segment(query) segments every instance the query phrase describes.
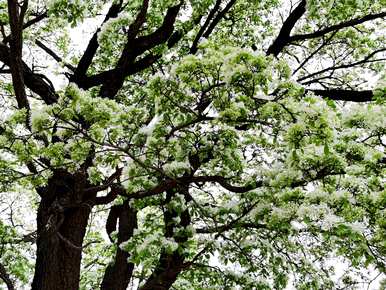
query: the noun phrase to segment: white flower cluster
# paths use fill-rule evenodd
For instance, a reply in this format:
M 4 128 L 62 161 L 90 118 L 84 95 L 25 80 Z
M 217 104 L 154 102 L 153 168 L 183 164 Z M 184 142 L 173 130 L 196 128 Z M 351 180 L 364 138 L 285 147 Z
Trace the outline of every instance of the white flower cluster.
M 190 171 L 190 166 L 189 162 L 185 161 L 184 162 L 180 161 L 172 161 L 172 162 L 165 164 L 164 164 L 162 168 L 165 173 L 170 176 L 180 177 L 181 176 L 185 173 Z
M 162 246 L 162 247 L 166 249 L 167 252 L 173 252 L 177 250 L 178 248 L 178 243 L 172 238 L 164 238 L 160 241 Z
M 109 41 L 109 39 L 114 30 L 118 29 L 121 27 L 127 26 L 133 21 L 133 17 L 127 13 L 121 13 L 115 18 L 111 18 L 107 21 L 104 24 L 101 29 L 98 33 L 97 38 L 99 44 L 102 45 Z
M 50 117 L 45 107 L 44 107 L 37 109 L 33 109 L 31 110 L 30 121 L 32 132 L 39 132 L 43 130 L 49 123 Z

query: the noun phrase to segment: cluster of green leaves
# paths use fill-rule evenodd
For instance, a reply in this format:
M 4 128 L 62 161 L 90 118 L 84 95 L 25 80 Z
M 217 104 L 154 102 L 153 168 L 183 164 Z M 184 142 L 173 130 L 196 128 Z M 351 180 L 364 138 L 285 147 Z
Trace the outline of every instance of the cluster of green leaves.
M 19 285 L 27 284 L 29 281 L 31 274 L 32 274 L 33 264 L 29 258 L 28 247 L 29 241 L 23 239 L 23 237 L 14 226 L 6 223 L 0 222 L 0 262 L 2 266 L 6 265 L 7 273 L 12 277 L 17 279 Z
M 383 136 L 385 108 L 381 105 L 355 106 L 348 108 L 331 108 L 326 101 L 312 95 L 303 96 L 304 92 L 298 85 L 289 80 L 290 71 L 285 63 L 250 51 L 229 47 L 221 48 L 209 42 L 200 54 L 185 58 L 167 74 L 155 76 L 142 91 L 147 95 L 142 107 L 99 98 L 72 85 L 68 86 L 57 104 L 33 109 L 30 122 L 34 135 L 43 140 L 49 140 L 56 136 L 62 141 L 44 144 L 19 130 L 26 118 L 25 112 L 18 111 L 8 119 L 3 146 L 13 153 L 19 162 L 26 162 L 43 157 L 50 161 L 51 166 L 68 168 L 72 172 L 86 159 L 91 149 L 95 151 L 94 165 L 89 170 L 90 182 L 97 184 L 118 165 L 125 165 L 125 184 L 128 194 L 153 188 L 161 177 L 177 178 L 191 172 L 189 157 L 197 154 L 202 163 L 195 175 L 220 175 L 242 185 L 263 180 L 262 188 L 239 195 L 208 185 L 194 191 L 195 202 L 188 205 L 195 222 L 192 227 L 226 225 L 239 216 L 244 216 L 234 226 L 213 240 L 191 233 L 189 242 L 181 246 L 171 239 L 164 239 L 161 212 L 155 214 L 163 199 L 148 198 L 132 204 L 142 211 L 143 221 L 132 239 L 119 246 L 131 253 L 131 259 L 144 274 L 150 274 L 156 263 L 161 241 L 166 251 L 185 250 L 189 258 L 204 247 L 209 255 L 198 258 L 202 264 L 208 264 L 210 256 L 215 256 L 225 265 L 238 265 L 235 273 L 229 269 L 214 271 L 212 276 L 204 278 L 206 270 L 191 269 L 177 282 L 193 287 L 205 287 L 206 283 L 230 283 L 248 285 L 261 281 L 262 285 L 282 288 L 288 283 L 289 275 L 295 275 L 300 287 L 326 287 L 332 283 L 323 273 L 329 273 L 334 269 L 324 269 L 322 261 L 335 252 L 348 258 L 355 267 L 366 265 L 375 259 L 367 245 L 382 253 L 384 249 L 383 211 L 384 191 L 382 184 L 386 169 L 379 167 L 379 162 L 384 156 L 378 136 Z M 210 99 L 210 105 L 202 112 L 192 109 L 200 98 Z M 181 214 L 186 205 L 181 201 L 168 204 Z M 37 181 L 43 184 L 50 175 L 42 173 Z M 261 229 L 248 228 L 245 224 L 261 225 Z M 237 130 L 238 125 L 246 123 L 247 130 Z M 42 164 L 41 172 L 50 172 Z M 81 126 L 84 121 L 88 123 L 88 128 Z M 212 191 L 213 201 L 206 191 Z M 309 264 L 311 259 L 321 263 Z M 360 139 L 368 139 L 368 144 Z
M 185 56 L 199 28 L 194 21 L 213 7 L 215 1 L 191 1 L 187 2 L 175 25 L 176 29 L 185 33 L 180 43 L 159 61 L 160 70 L 155 66 L 127 79 L 115 100 L 99 98 L 96 88 L 85 92 L 72 83 L 61 90 L 59 102 L 49 106 L 33 101 L 29 117 L 25 110 L 13 110 L 0 129 L 0 181 L 5 190 L 19 185 L 28 189 L 46 184 L 54 168 L 64 168 L 73 173 L 93 153 L 93 166 L 87 170 L 90 184 L 98 185 L 119 167 L 123 167 L 122 181 L 128 197 L 119 197 L 114 203 L 121 203 L 132 194 L 149 190 L 165 179 L 176 180 L 193 174 L 197 176 L 220 176 L 236 186 L 256 188 L 240 193 L 229 191 L 217 184 L 200 182 L 190 184 L 189 192 L 194 200 L 186 204 L 184 197 L 178 195 L 166 204 L 165 193 L 135 200 L 129 203 L 138 210 L 138 228 L 131 239 L 119 245 L 106 242 L 95 227 L 89 232 L 85 244 L 98 239 L 97 245 L 84 249 L 81 289 L 96 288 L 117 247 L 130 253 L 129 261 L 135 264 L 135 276 L 140 283 L 153 272 L 161 252 L 182 254 L 188 261 L 203 251 L 193 265 L 181 274 L 174 285 L 175 289 L 213 289 L 225 286 L 249 289 L 283 289 L 290 283 L 301 289 L 332 289 L 335 283 L 353 283 L 350 275 L 338 282 L 331 280 L 336 269 L 327 263 L 341 255 L 350 267 L 360 270 L 372 265 L 384 273 L 382 258 L 386 255 L 385 192 L 385 108 L 383 100 L 384 84 L 379 82 L 378 103 L 357 105 L 336 103 L 305 92 L 304 87 L 291 76 L 296 67 L 290 55 L 285 55 L 279 60 L 265 55 L 264 50 L 281 27 L 269 16 L 280 1 L 238 1 L 227 18 L 219 24 L 211 39 L 201 42 L 197 54 Z M 307 19 L 294 29 L 297 34 L 308 33 L 362 14 L 379 11 L 385 1 L 307 1 Z M 55 31 L 50 37 L 55 38 L 59 29 L 64 33 L 56 44 L 58 50 L 68 54 L 68 35 L 64 37 L 68 24 L 75 27 L 86 18 L 95 16 L 103 1 L 54 1 L 48 5 L 50 19 L 30 35 L 31 39 Z M 142 1 L 130 1 L 120 16 L 104 23 L 98 35 L 99 50 L 88 73 L 92 74 L 114 67 L 125 41 L 125 30 L 137 14 Z M 384 42 L 384 36 L 375 33 L 376 26 L 361 26 L 336 32 L 336 41 L 342 45 L 322 47 L 317 55 L 320 64 L 328 63 L 343 49 L 355 49 L 355 53 L 344 60 L 360 60 Z M 178 3 L 174 1 L 151 1 L 146 23 L 139 35 L 147 35 L 161 25 L 167 8 Z M 12 273 L 26 283 L 30 271 L 19 253 L 15 261 L 6 255 L 1 257 Z M 165 222 L 162 215 L 165 210 L 176 212 L 174 237 L 164 238 Z M 319 38 L 293 49 L 297 54 L 306 56 L 320 45 Z M 352 73 L 342 72 L 344 79 L 350 81 L 369 67 L 375 73 L 382 71 L 382 65 L 370 65 Z M 187 208 L 191 216 L 193 225 L 184 228 L 179 226 L 181 215 Z M 16 235 L 10 227 L 0 223 L 0 231 L 7 241 Z M 23 165 L 34 162 L 39 174 L 35 175 L 26 174 Z M 167 45 L 159 45 L 149 53 L 164 54 Z M 179 245 L 174 238 L 188 236 L 188 241 Z M 12 93 L 8 83 L 1 84 L 5 92 Z M 193 155 L 199 164 L 198 168 L 193 168 L 191 161 Z M 244 48 L 256 43 L 262 44 L 255 50 Z M 301 78 L 309 73 L 304 69 L 298 73 Z M 26 121 L 31 125 L 32 133 L 25 128 Z

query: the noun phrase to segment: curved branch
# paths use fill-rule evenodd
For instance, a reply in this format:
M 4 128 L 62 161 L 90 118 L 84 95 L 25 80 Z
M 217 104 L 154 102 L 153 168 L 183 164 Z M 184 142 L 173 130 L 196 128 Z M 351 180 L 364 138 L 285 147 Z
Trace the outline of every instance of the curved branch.
M 13 283 L 13 282 L 10 277 L 2 263 L 0 263 L 0 277 L 4 282 L 6 285 L 8 290 L 13 290 L 15 289 Z
M 52 104 L 56 102 L 59 96 L 56 94 L 55 90 L 51 85 L 47 83 L 41 75 L 35 73 L 22 61 L 22 71 L 24 79 L 25 85 L 33 92 L 40 96 L 46 104 Z M 4 44 L 0 42 L 0 61 L 9 66 L 11 65 L 10 60 L 11 56 L 10 55 L 10 49 Z
M 362 23 L 380 18 L 386 17 L 386 12 L 380 12 L 382 13 L 373 14 L 369 14 L 365 16 L 358 18 L 357 18 L 328 27 L 311 33 L 307 34 L 294 35 L 290 37 L 290 42 L 304 40 L 316 38 L 323 36 L 331 32 L 337 31 L 342 29 L 345 28 L 355 26 Z
M 129 206 L 129 202 L 128 200 L 123 204 L 112 208 L 113 215 L 114 229 L 115 230 L 117 222 L 119 219 L 118 230 L 118 238 L 117 242 L 118 246 L 116 249 L 114 263 L 107 266 L 101 285 L 101 290 L 108 290 L 112 289 L 117 290 L 126 290 L 130 281 L 134 267 L 133 263 L 128 261 L 130 254 L 119 247 L 120 244 L 128 240 L 133 236 L 134 230 L 137 226 L 137 211 Z M 111 232 L 109 234 L 110 237 Z
M 373 20 L 386 17 L 386 12 L 382 12 L 374 14 L 369 14 L 362 17 L 356 18 L 327 27 L 308 34 L 301 34 L 290 36 L 291 32 L 298 20 L 303 16 L 306 11 L 306 0 L 302 0 L 285 21 L 280 31 L 278 36 L 267 50 L 267 55 L 271 54 L 277 56 L 284 48 L 286 46 L 294 42 L 299 41 L 317 38 L 325 35 L 331 32 L 335 32 L 340 30 L 344 28 L 355 26 L 362 23 Z
M 74 74 L 69 80 L 75 83 L 81 87 L 80 83 L 82 78 L 86 75 L 88 69 L 91 64 L 97 50 L 99 46 L 97 36 L 101 29 L 101 27 L 99 27 L 90 40 L 84 53 L 79 62 Z M 117 17 L 121 9 L 122 4 L 122 0 L 118 1 L 114 1 L 114 2 L 107 13 L 103 22 L 101 26 L 109 20 L 109 19 Z

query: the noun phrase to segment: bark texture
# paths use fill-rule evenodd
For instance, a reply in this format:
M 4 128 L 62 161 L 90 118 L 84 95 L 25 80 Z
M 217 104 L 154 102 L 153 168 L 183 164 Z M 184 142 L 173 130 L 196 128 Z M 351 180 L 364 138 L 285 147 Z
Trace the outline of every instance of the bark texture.
M 87 180 L 83 174 L 71 174 L 65 171 L 56 171 L 50 180 L 47 187 L 41 190 L 42 194 L 42 199 L 38 210 L 37 223 L 38 234 L 37 245 L 37 256 L 35 274 L 32 285 L 32 290 L 76 290 L 79 288 L 80 268 L 83 241 L 86 230 L 91 207 L 82 202 L 82 192 Z
M 134 267 L 134 263 L 128 263 L 129 253 L 122 250 L 119 246 L 121 243 L 127 241 L 133 234 L 134 229 L 137 227 L 137 222 L 136 211 L 129 206 L 129 202 L 127 200 L 123 205 L 113 206 L 110 212 L 108 220 L 108 225 L 112 225 L 111 229 L 106 229 L 110 234 L 116 227 L 117 221 L 119 218 L 118 239 L 118 246 L 116 251 L 115 262 L 106 268 L 101 287 L 102 290 L 108 290 L 112 289 L 117 290 L 126 290 L 131 278 Z

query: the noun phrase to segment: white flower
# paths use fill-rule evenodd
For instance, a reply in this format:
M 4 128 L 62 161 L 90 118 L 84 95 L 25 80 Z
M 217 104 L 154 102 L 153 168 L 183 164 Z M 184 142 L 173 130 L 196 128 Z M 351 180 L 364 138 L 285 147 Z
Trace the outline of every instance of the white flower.
M 332 213 L 327 213 L 324 218 L 321 222 L 321 228 L 324 230 L 329 230 L 335 226 L 343 221 L 343 220 L 341 217 L 337 216 L 336 215 Z
M 49 116 L 45 108 L 39 108 L 41 109 L 36 109 L 32 110 L 31 114 L 30 119 L 31 128 L 33 132 L 38 132 L 40 131 L 46 126 L 49 119 Z
M 305 223 L 303 222 L 301 222 L 295 221 L 294 220 L 290 222 L 291 225 L 294 230 L 298 231 L 303 229 L 307 227 Z
M 105 41 L 107 41 L 111 32 L 120 25 L 125 26 L 129 24 L 133 21 L 133 17 L 127 13 L 121 13 L 115 18 L 111 18 L 107 21 L 106 21 L 97 35 L 97 40 L 100 45 Z
M 231 200 L 222 206 L 226 209 L 229 210 L 233 209 L 237 209 L 238 207 L 238 201 L 234 199 Z
M 164 238 L 162 242 L 163 247 L 168 250 L 168 251 L 173 252 L 178 249 L 178 243 L 172 238 Z
M 163 165 L 163 167 L 162 167 L 164 171 L 167 175 L 176 176 L 178 177 L 183 175 L 185 172 L 190 171 L 190 166 L 189 162 L 185 161 L 183 162 L 177 161 L 173 161 L 173 162 Z
M 139 129 L 139 133 L 141 133 L 145 135 L 150 136 L 153 132 L 156 126 L 159 122 L 161 120 L 161 116 L 159 115 L 155 115 L 151 121 L 150 120 L 149 124 Z
M 367 229 L 366 225 L 362 222 L 356 221 L 357 222 L 350 223 L 347 225 L 351 227 L 351 229 L 359 233 L 364 233 L 366 230 Z

